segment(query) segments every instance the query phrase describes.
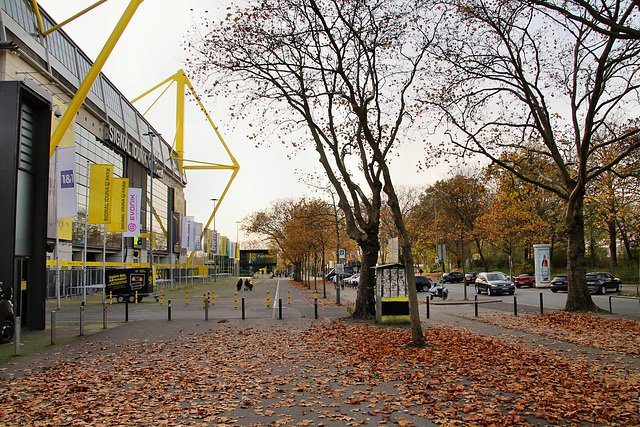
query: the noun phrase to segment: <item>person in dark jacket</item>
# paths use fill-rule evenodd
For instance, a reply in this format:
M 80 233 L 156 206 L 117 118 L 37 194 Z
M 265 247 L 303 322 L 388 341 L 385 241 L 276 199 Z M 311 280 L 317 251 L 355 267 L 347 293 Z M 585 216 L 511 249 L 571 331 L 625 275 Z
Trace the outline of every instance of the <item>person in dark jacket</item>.
M 248 278 L 246 278 L 244 282 L 244 290 L 247 291 L 250 289 L 250 282 Z
M 240 291 L 242 288 L 243 280 L 240 278 L 237 283 L 236 288 L 237 286 L 237 291 Z

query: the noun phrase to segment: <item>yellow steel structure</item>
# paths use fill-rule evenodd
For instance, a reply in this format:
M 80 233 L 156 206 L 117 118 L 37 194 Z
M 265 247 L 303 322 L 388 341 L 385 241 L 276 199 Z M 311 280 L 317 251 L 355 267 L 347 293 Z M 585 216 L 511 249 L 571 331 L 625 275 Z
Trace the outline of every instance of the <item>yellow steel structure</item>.
M 106 61 L 137 9 L 143 0 L 131 0 L 128 6 L 81 84 L 52 135 L 50 145 L 50 159 L 83 103 L 90 89 L 99 75 Z M 46 31 L 44 29 L 38 6 L 36 0 L 32 0 L 38 23 L 40 30 L 45 36 L 108 0 L 101 0 L 58 25 Z
M 208 221 L 203 228 L 203 233 L 200 237 L 202 238 L 206 229 L 209 227 L 220 205 L 238 172 L 240 167 L 235 158 L 232 154 L 218 130 L 189 80 L 182 69 L 174 75 L 150 89 L 132 101 L 133 103 L 153 92 L 164 85 L 168 85 L 153 102 L 144 115 L 151 109 L 175 81 L 177 86 L 176 117 L 176 122 L 175 149 L 171 151 L 171 158 L 178 161 L 181 175 L 187 170 L 231 170 L 232 172 L 230 179 L 216 203 Z M 232 164 L 228 165 L 188 159 L 184 159 L 184 135 L 185 97 L 186 89 L 187 88 L 197 101 L 201 110 L 205 115 L 209 123 L 212 127 L 230 159 Z M 187 261 L 187 265 L 191 262 L 194 252 L 192 252 Z M 174 158 L 174 150 L 178 156 Z

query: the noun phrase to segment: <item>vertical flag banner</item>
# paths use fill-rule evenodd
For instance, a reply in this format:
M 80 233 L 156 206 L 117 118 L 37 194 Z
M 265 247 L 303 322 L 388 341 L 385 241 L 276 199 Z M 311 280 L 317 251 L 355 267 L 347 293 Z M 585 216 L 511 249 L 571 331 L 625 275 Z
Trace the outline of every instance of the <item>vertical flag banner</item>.
M 174 252 L 175 252 L 175 249 L 180 249 L 181 245 L 181 240 L 180 225 L 181 227 L 180 213 L 176 211 L 172 211 L 172 216 L 171 235 Z
M 129 178 L 113 178 L 111 213 L 111 221 L 107 226 L 107 232 L 123 232 L 127 231 L 127 206 L 129 183 Z
M 194 217 L 184 216 L 182 223 L 182 248 L 189 251 L 193 251 L 195 246 L 195 228 Z
M 111 191 L 112 183 L 113 165 L 97 164 L 92 164 L 90 170 L 89 212 L 88 219 L 88 224 L 109 224 L 111 221 Z
M 75 146 L 71 146 L 64 148 L 57 147 L 56 160 L 56 192 L 57 218 L 73 217 L 77 216 L 77 192 L 75 174 Z
M 210 252 L 215 255 L 219 255 L 218 250 L 219 246 L 218 241 L 218 234 L 216 230 L 213 230 L 211 236 L 211 248 Z
M 210 252 L 211 244 L 211 230 L 205 228 L 204 233 L 203 246 L 203 250 L 206 254 Z
M 232 259 L 236 259 L 236 247 L 237 243 L 233 242 L 231 244 L 230 258 Z
M 129 188 L 128 192 L 126 209 L 127 223 L 126 230 L 123 234 L 123 237 L 139 237 L 140 235 L 141 209 L 142 189 L 138 188 Z
M 197 222 L 193 224 L 195 224 L 194 235 L 195 239 L 194 250 L 199 251 L 203 250 L 202 249 L 202 242 L 201 235 L 202 237 L 203 224 L 201 223 L 197 223 Z

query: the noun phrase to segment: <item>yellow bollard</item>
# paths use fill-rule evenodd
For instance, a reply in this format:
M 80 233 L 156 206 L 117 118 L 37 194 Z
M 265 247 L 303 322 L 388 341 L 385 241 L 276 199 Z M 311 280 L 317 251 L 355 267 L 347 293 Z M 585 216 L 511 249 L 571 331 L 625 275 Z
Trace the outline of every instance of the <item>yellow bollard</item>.
M 161 291 L 160 294 L 160 305 L 163 305 L 163 291 Z
M 234 309 L 237 309 L 237 293 L 235 293 L 235 305 Z
M 270 293 L 271 292 L 267 291 L 267 307 L 271 306 L 270 305 Z
M 112 291 L 110 291 L 110 303 L 108 304 L 112 305 L 113 296 L 112 295 Z
M 189 295 L 187 290 L 186 292 L 186 305 L 190 304 L 189 303 Z
M 203 311 L 206 307 L 206 295 L 207 294 L 203 293 Z
M 138 303 L 138 291 L 135 291 L 135 305 L 139 304 Z
M 215 304 L 215 300 L 214 291 L 211 291 L 211 304 L 213 305 Z
M 290 289 L 289 291 L 288 289 L 288 305 L 292 304 L 291 303 Z
M 317 299 L 317 291 L 314 291 L 314 299 L 318 300 Z

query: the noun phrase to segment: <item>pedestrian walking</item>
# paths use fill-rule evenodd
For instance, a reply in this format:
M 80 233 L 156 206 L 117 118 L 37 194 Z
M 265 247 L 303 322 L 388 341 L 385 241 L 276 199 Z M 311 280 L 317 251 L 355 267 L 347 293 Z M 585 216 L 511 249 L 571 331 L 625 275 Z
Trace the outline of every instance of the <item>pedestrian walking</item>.
M 246 278 L 244 282 L 244 286 L 245 286 L 244 290 L 247 291 L 249 290 L 250 286 L 250 282 L 248 278 Z
M 237 291 L 240 291 L 242 288 L 243 280 L 240 278 L 237 283 L 236 288 L 237 286 Z

